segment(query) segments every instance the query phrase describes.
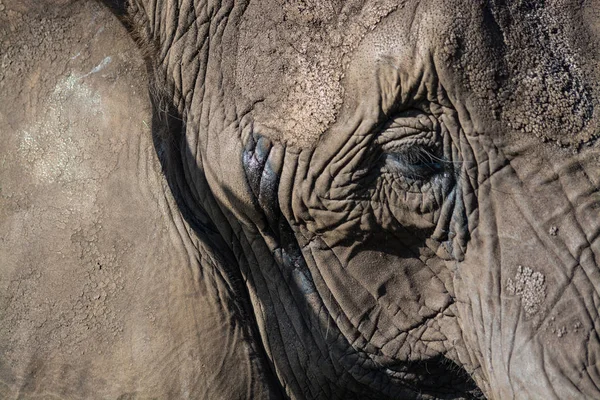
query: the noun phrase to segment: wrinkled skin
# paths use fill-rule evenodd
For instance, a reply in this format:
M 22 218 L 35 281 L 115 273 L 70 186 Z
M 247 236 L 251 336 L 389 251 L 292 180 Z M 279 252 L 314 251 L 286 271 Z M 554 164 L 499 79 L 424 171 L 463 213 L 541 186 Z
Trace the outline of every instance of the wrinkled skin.
M 597 140 L 600 25 L 596 1 L 414 1 L 329 3 L 273 2 L 208 3 L 197 0 L 133 0 L 127 4 L 111 2 L 147 57 L 155 109 L 153 126 L 155 146 L 178 211 L 187 224 L 178 233 L 193 244 L 200 282 L 212 288 L 202 300 L 218 326 L 200 347 L 199 359 L 221 372 L 198 382 L 190 395 L 212 398 L 541 398 L 598 398 L 600 394 L 598 321 L 600 168 Z

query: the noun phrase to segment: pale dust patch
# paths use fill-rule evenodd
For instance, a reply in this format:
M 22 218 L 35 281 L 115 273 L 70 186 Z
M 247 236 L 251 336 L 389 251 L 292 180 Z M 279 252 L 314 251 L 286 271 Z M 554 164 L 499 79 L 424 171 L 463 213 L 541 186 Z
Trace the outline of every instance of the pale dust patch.
M 510 295 L 520 296 L 522 307 L 523 307 L 527 317 L 530 317 L 537 313 L 541 308 L 546 295 L 546 287 L 544 275 L 539 272 L 535 272 L 530 268 L 519 265 L 514 279 L 509 278 L 507 282 L 507 290 Z
M 88 133 L 83 123 L 85 118 L 81 119 L 83 114 L 94 115 L 102 113 L 101 100 L 100 95 L 80 81 L 81 77 L 72 74 L 59 82 L 52 92 L 47 104 L 46 112 L 24 127 L 18 134 L 20 138 L 19 149 L 19 154 L 31 167 L 31 173 L 39 184 L 51 184 L 58 181 L 67 182 L 89 178 L 93 173 L 86 166 L 81 158 L 81 149 L 83 140 L 89 141 L 89 137 L 83 137 Z
M 96 169 L 90 156 L 99 143 L 98 131 L 93 128 L 102 122 L 104 113 L 101 96 L 82 81 L 82 75 L 70 74 L 59 81 L 53 89 L 45 103 L 44 111 L 38 114 L 17 133 L 19 140 L 17 155 L 28 168 L 26 172 L 30 175 L 35 186 L 56 188 L 55 184 L 60 184 L 63 189 L 61 194 L 69 199 L 69 211 L 88 215 L 94 210 L 98 189 L 98 180 L 101 172 Z M 80 190 L 85 187 L 85 192 Z

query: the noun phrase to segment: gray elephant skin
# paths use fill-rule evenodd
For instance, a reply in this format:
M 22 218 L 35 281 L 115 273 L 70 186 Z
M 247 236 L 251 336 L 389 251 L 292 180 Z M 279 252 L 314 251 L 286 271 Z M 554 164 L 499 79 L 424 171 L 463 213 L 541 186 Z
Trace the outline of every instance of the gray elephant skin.
M 3 293 L 0 317 L 0 394 L 7 398 L 403 399 L 600 399 L 600 101 L 600 0 L 222 0 L 143 0 L 87 2 L 45 0 L 54 13 L 44 18 L 41 3 L 4 1 L 8 4 L 4 45 L 4 88 L 22 88 L 0 105 L 2 136 L 0 211 L 0 275 Z M 33 31 L 43 25 L 61 25 L 44 36 Z M 17 39 L 38 50 L 31 58 Z

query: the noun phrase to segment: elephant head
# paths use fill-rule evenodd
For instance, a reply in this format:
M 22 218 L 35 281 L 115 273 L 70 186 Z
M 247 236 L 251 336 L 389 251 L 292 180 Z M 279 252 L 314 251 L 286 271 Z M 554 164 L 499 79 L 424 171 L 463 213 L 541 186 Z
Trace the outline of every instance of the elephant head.
M 600 163 L 598 97 L 600 32 L 596 1 L 413 0 L 285 1 L 132 0 L 118 6 L 149 59 L 157 110 L 155 145 L 180 210 L 197 234 L 203 265 L 229 282 L 221 299 L 246 327 L 243 336 L 222 336 L 225 349 L 232 340 L 248 343 L 248 376 L 239 396 L 309 398 L 597 398 L 600 394 L 599 353 Z M 237 378 L 222 376 L 234 389 Z

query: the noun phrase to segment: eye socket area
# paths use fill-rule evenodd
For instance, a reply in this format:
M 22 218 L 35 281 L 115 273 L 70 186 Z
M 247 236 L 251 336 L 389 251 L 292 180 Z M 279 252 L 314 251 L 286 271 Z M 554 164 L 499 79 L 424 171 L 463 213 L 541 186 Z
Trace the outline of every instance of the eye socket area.
M 415 109 L 410 109 L 398 114 L 383 126 L 375 142 L 378 149 L 379 168 L 382 174 L 390 174 L 397 178 L 402 178 L 412 184 L 429 182 L 434 177 L 447 172 L 451 169 L 451 164 L 444 155 L 442 127 L 436 117 L 431 114 Z

